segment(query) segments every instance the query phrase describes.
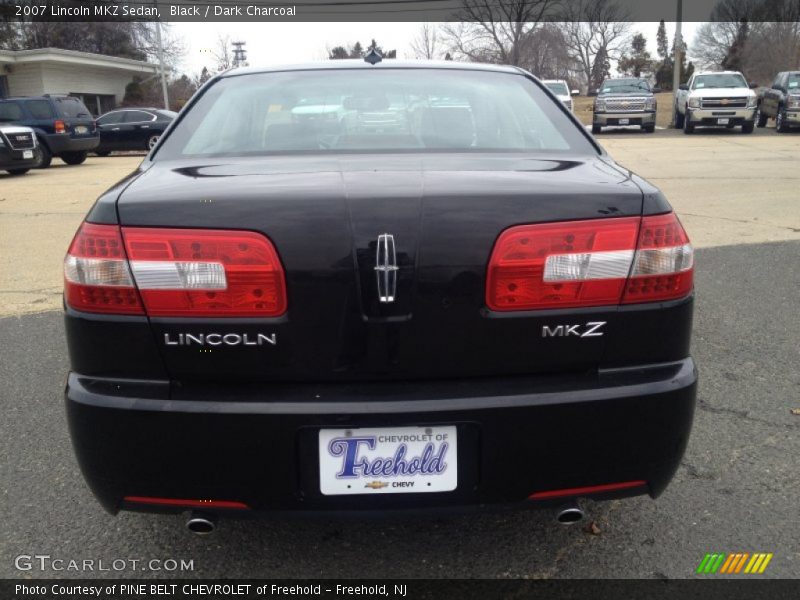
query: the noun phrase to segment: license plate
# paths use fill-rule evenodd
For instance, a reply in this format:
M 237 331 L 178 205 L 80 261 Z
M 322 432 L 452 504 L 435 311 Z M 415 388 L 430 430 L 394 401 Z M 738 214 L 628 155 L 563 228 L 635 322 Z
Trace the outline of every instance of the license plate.
M 26 150 L 24 151 L 23 152 L 23 159 L 32 159 L 33 157 L 33 151 L 31 150 Z
M 718 118 L 717 121 L 718 125 L 728 125 L 730 121 L 730 119 L 728 118 Z
M 84 134 L 88 133 L 88 128 L 84 126 L 75 126 L 74 130 L 76 134 Z
M 426 427 L 370 428 L 348 429 L 324 429 L 319 432 L 320 491 L 325 495 L 382 494 L 439 492 L 454 491 L 457 486 L 457 431 L 455 426 L 431 426 Z
M 630 121 L 629 119 L 619 119 L 619 125 L 627 125 L 631 122 Z

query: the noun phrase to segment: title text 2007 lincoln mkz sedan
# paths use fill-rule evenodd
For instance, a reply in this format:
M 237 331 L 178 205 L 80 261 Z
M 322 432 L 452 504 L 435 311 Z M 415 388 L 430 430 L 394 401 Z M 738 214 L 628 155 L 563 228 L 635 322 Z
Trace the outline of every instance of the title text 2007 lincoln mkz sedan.
M 71 437 L 85 478 L 106 510 L 196 511 L 191 528 L 208 532 L 219 515 L 315 511 L 446 509 L 475 505 L 563 506 L 562 522 L 582 516 L 575 501 L 663 493 L 687 445 L 694 408 L 697 371 L 689 353 L 693 303 L 693 251 L 684 230 L 659 190 L 613 162 L 562 104 L 536 79 L 519 68 L 448 63 L 334 61 L 328 64 L 230 71 L 214 78 L 192 99 L 137 171 L 98 198 L 70 245 L 65 261 L 66 327 L 71 363 L 66 400 Z

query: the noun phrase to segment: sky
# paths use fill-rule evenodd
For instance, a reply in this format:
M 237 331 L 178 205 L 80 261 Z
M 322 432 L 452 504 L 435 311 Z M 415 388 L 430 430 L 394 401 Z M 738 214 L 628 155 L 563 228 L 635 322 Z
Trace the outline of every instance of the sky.
M 220 35 L 229 35 L 232 41 L 246 41 L 247 60 L 251 66 L 267 66 L 327 59 L 327 49 L 340 45 L 350 45 L 358 41 L 367 46 L 373 37 L 383 49 L 397 49 L 398 58 L 414 58 L 410 44 L 420 30 L 422 23 L 356 22 L 309 23 L 194 23 L 181 22 L 171 24 L 171 29 L 174 34 L 181 37 L 186 47 L 186 52 L 177 70 L 192 75 L 199 74 L 204 65 L 213 71 L 215 63 L 212 52 Z M 656 57 L 656 34 L 659 24 L 650 22 L 632 23 L 632 32 L 642 32 L 648 40 L 648 48 L 652 56 Z M 690 44 L 699 23 L 683 23 L 683 38 Z M 674 23 L 666 23 L 669 39 L 674 35 Z

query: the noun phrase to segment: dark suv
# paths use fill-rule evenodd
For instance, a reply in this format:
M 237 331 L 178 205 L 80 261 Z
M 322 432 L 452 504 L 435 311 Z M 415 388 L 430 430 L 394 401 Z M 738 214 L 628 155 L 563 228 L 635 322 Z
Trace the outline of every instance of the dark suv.
M 91 114 L 79 98 L 68 96 L 47 95 L 39 97 L 24 97 L 0 99 L 0 123 L 10 123 L 27 126 L 35 131 L 40 145 L 42 158 L 39 167 L 44 168 L 49 166 L 53 157 L 60 157 L 66 164 L 75 165 L 85 162 L 87 152 L 96 148 L 100 140 L 95 122 Z

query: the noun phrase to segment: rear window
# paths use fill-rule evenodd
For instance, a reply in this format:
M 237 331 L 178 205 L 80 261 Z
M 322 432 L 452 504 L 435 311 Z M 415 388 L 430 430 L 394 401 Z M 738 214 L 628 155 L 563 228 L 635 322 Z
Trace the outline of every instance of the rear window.
M 0 122 L 18 121 L 23 119 L 23 113 L 21 107 L 17 104 L 13 102 L 0 102 Z
M 224 78 L 211 87 L 188 112 L 157 153 L 156 160 L 190 156 L 232 156 L 285 153 L 398 152 L 437 152 L 548 151 L 597 153 L 597 149 L 549 96 L 535 83 L 523 75 L 463 70 L 407 69 L 343 69 L 251 74 Z
M 91 115 L 89 111 L 79 99 L 71 97 L 64 98 L 59 98 L 55 100 L 62 115 L 69 118 L 90 117 Z
M 566 85 L 560 82 L 555 83 L 545 83 L 546 87 L 552 92 L 557 95 L 565 96 L 566 95 L 571 95 Z
M 55 117 L 51 106 L 49 100 L 30 100 L 26 101 L 26 107 L 34 119 L 50 119 Z

